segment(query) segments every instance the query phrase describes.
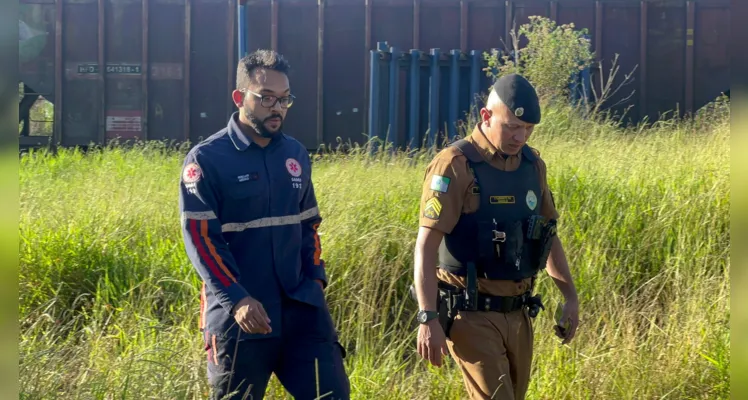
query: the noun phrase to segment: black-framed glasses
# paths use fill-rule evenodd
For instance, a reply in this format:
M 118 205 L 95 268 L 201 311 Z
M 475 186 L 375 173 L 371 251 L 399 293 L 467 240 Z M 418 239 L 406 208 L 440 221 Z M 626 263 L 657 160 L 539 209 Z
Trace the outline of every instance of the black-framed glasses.
M 295 95 L 290 95 L 282 97 L 279 97 L 271 95 L 263 95 L 249 90 L 245 90 L 245 92 L 253 95 L 261 99 L 261 104 L 263 107 L 270 108 L 274 107 L 276 103 L 280 103 L 282 108 L 287 108 L 291 107 L 295 99 Z

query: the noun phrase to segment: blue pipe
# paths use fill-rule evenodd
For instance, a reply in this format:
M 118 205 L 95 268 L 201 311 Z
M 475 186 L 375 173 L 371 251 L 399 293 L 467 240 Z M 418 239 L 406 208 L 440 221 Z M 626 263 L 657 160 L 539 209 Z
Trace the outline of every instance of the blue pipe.
M 379 50 L 370 50 L 370 77 L 368 123 L 368 134 L 369 140 L 379 136 L 379 128 L 378 124 L 379 118 L 379 83 L 380 79 L 379 62 Z
M 461 50 L 451 50 L 450 87 L 449 109 L 448 120 L 448 138 L 451 143 L 457 135 L 456 126 L 458 117 L 459 97 L 459 91 L 460 75 L 459 77 L 460 68 L 459 63 L 461 55 Z
M 409 123 L 408 142 L 407 147 L 410 149 L 417 148 L 421 145 L 418 143 L 420 134 L 419 135 L 418 129 L 420 118 L 419 106 L 420 94 L 420 58 L 421 52 L 415 49 L 411 49 L 410 66 L 410 95 L 409 118 Z
M 238 59 L 243 58 L 247 53 L 247 33 L 246 8 L 246 4 L 241 4 L 241 2 L 238 2 L 238 38 L 237 42 L 238 54 Z
M 398 135 L 398 115 L 399 107 L 398 103 L 399 97 L 399 50 L 395 47 L 391 47 L 390 51 L 391 55 L 390 61 L 389 104 L 389 132 L 385 132 L 386 138 L 386 142 L 389 144 L 397 141 Z
M 440 48 L 432 48 L 430 52 L 430 67 L 431 71 L 429 92 L 430 96 L 429 105 L 429 128 L 427 146 L 430 148 L 434 146 L 439 128 L 439 112 L 440 68 L 439 64 L 440 54 Z

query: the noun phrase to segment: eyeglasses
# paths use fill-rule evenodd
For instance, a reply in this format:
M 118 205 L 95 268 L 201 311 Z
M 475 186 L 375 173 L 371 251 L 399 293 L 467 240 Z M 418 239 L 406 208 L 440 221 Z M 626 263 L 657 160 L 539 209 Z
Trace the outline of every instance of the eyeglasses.
M 261 106 L 268 108 L 273 108 L 279 101 L 282 108 L 287 108 L 291 107 L 294 101 L 295 96 L 291 95 L 280 97 L 269 95 L 264 95 L 245 89 L 244 92 L 251 94 L 261 99 Z

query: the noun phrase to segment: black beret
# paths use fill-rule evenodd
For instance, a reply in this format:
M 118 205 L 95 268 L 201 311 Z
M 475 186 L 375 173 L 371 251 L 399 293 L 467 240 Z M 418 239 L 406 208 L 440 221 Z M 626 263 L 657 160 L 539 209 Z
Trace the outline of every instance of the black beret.
M 527 79 L 520 75 L 516 74 L 509 74 L 501 77 L 494 83 L 493 88 L 496 92 L 503 103 L 521 120 L 528 123 L 536 124 L 540 122 L 541 117 L 541 113 L 538 96 L 533 86 Z

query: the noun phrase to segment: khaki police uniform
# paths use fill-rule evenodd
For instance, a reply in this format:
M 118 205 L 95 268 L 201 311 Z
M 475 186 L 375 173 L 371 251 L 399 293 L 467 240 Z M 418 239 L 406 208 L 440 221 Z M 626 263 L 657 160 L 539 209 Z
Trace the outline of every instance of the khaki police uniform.
M 460 311 L 449 330 L 447 343 L 452 356 L 461 369 L 466 389 L 471 399 L 523 399 L 528 388 L 533 350 L 533 325 L 525 307 L 519 310 L 506 313 L 474 311 Z M 453 145 L 440 152 L 428 166 L 425 173 L 420 205 L 420 225 L 449 234 L 453 229 L 462 215 L 476 212 L 479 205 L 479 196 L 474 189 L 474 176 L 469 167 L 466 156 Z M 485 163 L 498 170 L 513 171 L 518 168 L 523 154 L 505 157 L 491 144 L 477 124 L 471 135 L 466 138 L 478 151 Z M 479 293 L 491 296 L 519 296 L 531 289 L 534 277 L 518 281 L 496 280 L 478 277 L 477 288 Z M 541 160 L 537 151 L 533 149 L 541 189 L 539 214 L 549 219 L 557 219 L 559 215 L 554 205 L 547 183 L 545 163 Z M 466 288 L 466 278 L 451 273 L 441 268 L 437 268 L 437 276 L 440 281 L 461 288 Z M 432 177 L 436 175 L 448 178 L 447 191 L 434 191 Z M 514 200 L 504 199 L 503 201 L 524 201 L 523 197 Z

